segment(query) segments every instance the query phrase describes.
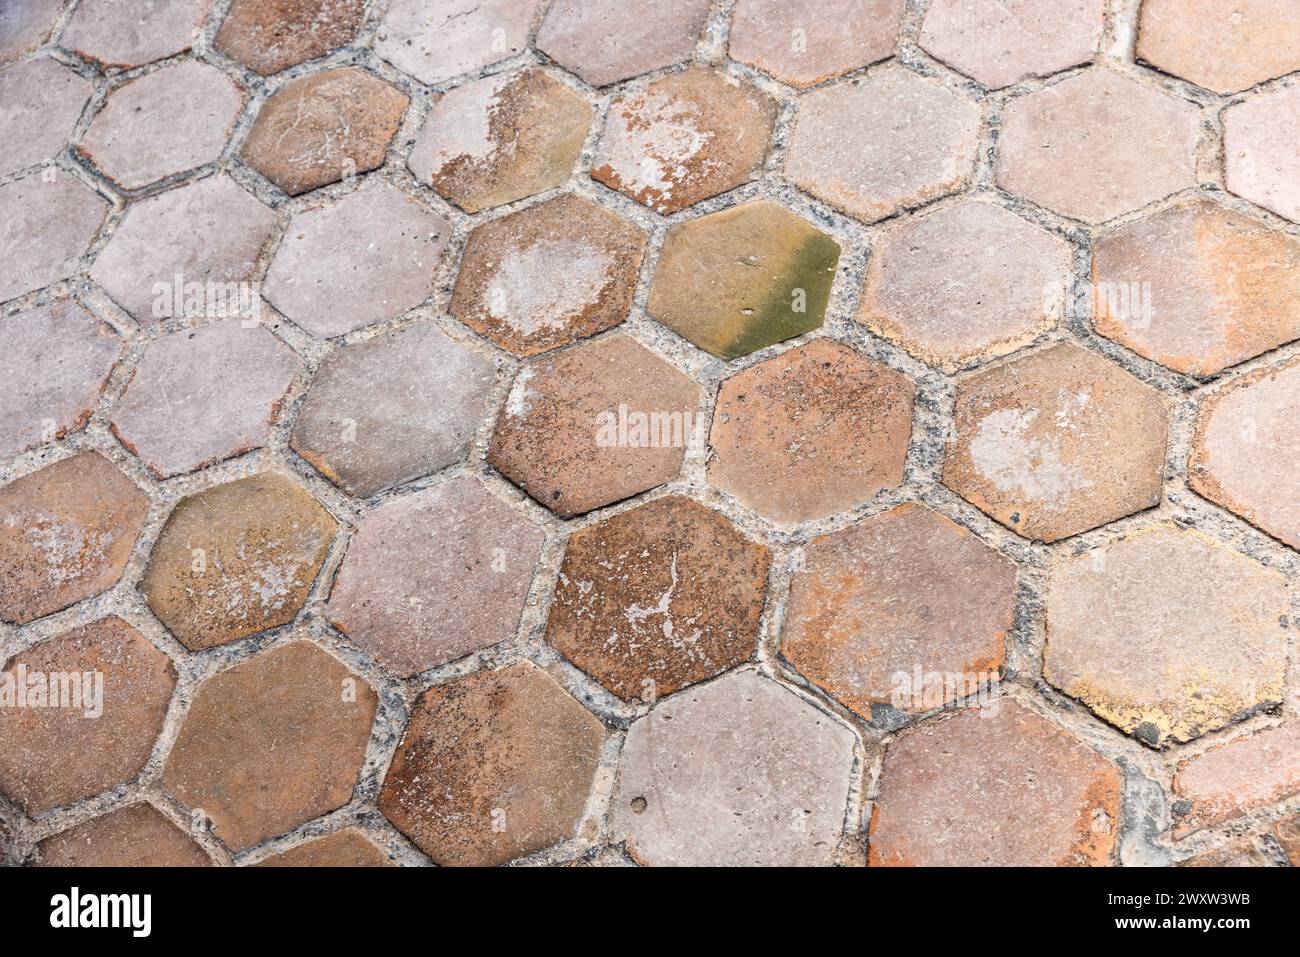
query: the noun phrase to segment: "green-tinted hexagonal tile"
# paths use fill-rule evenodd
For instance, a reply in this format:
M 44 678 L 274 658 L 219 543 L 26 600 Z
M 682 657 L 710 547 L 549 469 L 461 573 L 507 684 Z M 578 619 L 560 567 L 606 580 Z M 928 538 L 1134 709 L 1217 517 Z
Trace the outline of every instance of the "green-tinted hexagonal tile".
M 738 357 L 820 327 L 823 321 L 841 248 L 836 241 L 781 206 L 765 201 L 756 201 L 673 226 L 668 233 L 651 288 L 647 308 L 652 317 L 706 351 L 724 358 Z

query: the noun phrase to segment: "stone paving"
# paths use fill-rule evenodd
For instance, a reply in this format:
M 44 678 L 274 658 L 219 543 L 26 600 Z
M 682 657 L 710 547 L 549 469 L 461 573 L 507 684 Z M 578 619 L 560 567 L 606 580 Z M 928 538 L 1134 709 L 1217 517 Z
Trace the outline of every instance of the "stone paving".
M 39 865 L 1300 865 L 1300 84 L 1300 10 L 1293 0 L 255 0 L 5 0 L 0 9 L 0 493 L 0 863 Z

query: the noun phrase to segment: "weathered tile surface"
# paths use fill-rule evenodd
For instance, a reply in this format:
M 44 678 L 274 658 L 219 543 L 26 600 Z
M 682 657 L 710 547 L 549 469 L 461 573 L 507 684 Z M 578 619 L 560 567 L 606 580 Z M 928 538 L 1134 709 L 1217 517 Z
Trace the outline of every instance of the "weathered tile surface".
M 450 305 L 451 314 L 498 345 L 518 355 L 533 355 L 619 325 L 627 315 L 647 239 L 641 230 L 581 196 L 566 194 L 479 226 L 469 237 Z
M 48 39 L 57 17 L 64 5 L 63 0 L 8 0 L 0 11 L 0 61 L 16 57 L 40 46 Z
M 1180 764 L 1173 782 L 1175 797 L 1190 804 L 1190 809 L 1176 821 L 1176 832 L 1179 836 L 1232 819 L 1248 811 L 1295 795 L 1300 792 L 1300 723 L 1293 720 L 1286 724 L 1232 740 Z
M 671 4 L 652 0 L 557 0 L 550 5 L 537 36 L 537 48 L 593 86 L 603 86 L 682 61 L 690 56 L 702 34 L 709 12 L 709 0 L 675 0 Z
M 38 867 L 207 867 L 213 864 L 203 848 L 150 804 L 142 802 L 118 809 L 48 838 L 38 846 L 36 860 Z
M 387 855 L 356 830 L 349 829 L 318 838 L 270 857 L 257 864 L 262 867 L 379 867 L 394 866 Z
M 1300 19 L 1291 0 L 1235 0 L 1231 4 L 1211 0 L 1143 0 L 1135 55 L 1157 68 L 1222 94 L 1231 93 L 1300 69 Z
M 838 342 L 820 338 L 751 367 L 722 383 L 710 435 L 709 479 L 712 484 L 773 521 L 788 525 L 819 518 L 869 500 L 878 491 L 901 484 L 912 425 L 913 383 L 904 376 Z
M 375 45 L 376 52 L 400 70 L 427 84 L 438 84 L 464 74 L 474 72 L 517 54 L 527 45 L 529 31 L 542 0 L 441 0 L 431 3 L 426 0 L 393 0 L 380 23 Z
M 738 0 L 732 13 L 728 47 L 730 57 L 762 71 L 791 86 L 802 89 L 894 55 L 906 0 L 808 0 L 795 4 L 780 0 Z
M 59 170 L 50 178 L 36 172 L 0 187 L 0 301 L 8 300 L 67 278 L 73 274 L 108 210 L 108 203 L 68 173 Z M 40 236 L 40 242 L 31 241 L 34 236 Z
M 105 67 L 128 68 L 149 63 L 189 50 L 196 30 L 201 26 L 212 6 L 212 0 L 83 0 L 77 7 L 59 38 L 59 44 Z
M 770 558 L 767 549 L 746 539 L 722 516 L 689 499 L 672 495 L 619 514 L 570 536 L 546 632 L 547 642 L 621 698 L 650 702 L 718 674 L 750 658 L 754 654 Z
M 1002 698 L 987 708 L 965 710 L 946 720 L 928 723 L 888 746 L 870 827 L 870 864 L 880 866 L 1104 866 L 1112 863 L 1120 825 L 1121 776 L 1116 766 L 1044 718 L 1011 699 Z
M 377 704 L 375 692 L 340 662 L 306 641 L 297 641 L 262 654 L 206 680 L 196 693 L 160 778 L 166 791 L 193 810 L 202 810 L 216 836 L 236 852 L 344 805 L 350 799 L 364 756 Z
M 183 644 L 195 651 L 210 648 L 290 622 L 304 603 L 333 538 L 337 525 L 324 508 L 287 477 L 268 472 L 221 485 L 183 498 L 171 513 L 155 544 L 140 588 L 153 612 Z
M 700 424 L 701 391 L 693 381 L 629 337 L 615 334 L 530 363 L 519 370 L 497 423 L 488 456 L 488 463 L 542 504 L 564 518 L 592 510 L 673 480 L 680 470 L 686 448 Z
M 657 265 L 646 308 L 650 316 L 706 351 L 724 358 L 735 358 L 822 326 L 840 253 L 839 243 L 787 209 L 761 199 L 674 225 L 669 231 Z
M 524 662 L 496 671 L 481 672 L 429 690 L 419 699 L 378 798 L 380 810 L 421 849 L 442 865 L 493 866 L 543 849 L 573 836 L 587 800 L 605 736 L 605 728 L 549 675 Z
M 42 468 L 0 487 L 0 620 L 21 624 L 49 614 L 110 588 L 120 578 L 148 512 L 148 498 L 109 461 L 95 452 L 83 452 Z
M 781 686 L 748 670 L 687 691 L 661 704 L 632 724 L 624 747 L 612 812 L 612 834 L 640 864 L 665 866 L 807 866 L 831 863 L 844 823 L 854 745 L 853 733 Z
M 1294 222 L 1300 222 L 1300 158 L 1293 146 L 1300 137 L 1300 83 L 1277 88 L 1230 107 L 1223 112 L 1225 179 L 1228 190 Z
M 235 0 L 214 41 L 214 48 L 265 77 L 322 55 L 352 41 L 364 17 L 365 0 Z
M 369 514 L 357 525 L 325 611 L 332 624 L 393 673 L 406 677 L 514 637 L 543 541 L 543 531 L 491 493 L 474 477 L 461 477 L 404 497 Z M 394 553 L 404 555 L 403 561 L 393 561 Z
M 1160 503 L 1169 416 L 1161 395 L 1102 357 L 1072 344 L 1061 344 L 979 373 L 958 384 L 954 426 L 943 473 L 943 483 L 1001 523 L 1027 537 L 1052 542 Z
M 1280 620 L 1287 615 L 1286 583 L 1281 575 L 1195 531 L 1160 524 L 1065 561 L 1053 571 L 1047 598 L 1047 642 L 1044 658 L 1044 678 L 1063 691 L 1081 700 L 1103 718 L 1152 747 L 1185 741 L 1218 728 L 1251 710 L 1280 703 L 1286 663 L 1286 632 Z
M 401 329 L 342 349 L 325 357 L 298 413 L 290 439 L 291 448 L 351 495 L 368 496 L 439 470 L 463 458 L 482 418 L 495 375 L 495 365 L 485 351 L 451 339 L 430 323 Z
M 10 64 L 0 69 L 0 101 L 6 105 L 0 116 L 0 175 L 7 175 L 48 160 L 63 150 L 93 90 L 91 83 L 49 56 Z

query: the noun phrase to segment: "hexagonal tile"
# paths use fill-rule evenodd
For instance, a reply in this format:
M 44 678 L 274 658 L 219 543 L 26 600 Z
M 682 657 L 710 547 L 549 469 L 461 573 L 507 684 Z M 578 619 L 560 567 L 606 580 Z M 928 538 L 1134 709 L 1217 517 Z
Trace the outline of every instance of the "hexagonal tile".
M 1050 722 L 1011 699 L 1002 698 L 983 708 L 963 711 L 950 718 L 926 724 L 888 746 L 870 827 L 870 864 L 878 866 L 1105 866 L 1113 864 L 1118 831 L 1122 782 L 1119 768 Z
M 85 799 L 134 778 L 149 760 L 176 684 L 176 669 L 169 659 L 122 619 L 111 616 L 53 637 L 11 658 L 0 681 L 0 702 L 4 701 L 3 689 L 8 684 L 10 700 L 0 710 L 0 791 L 19 802 L 29 814 L 42 814 L 54 807 Z M 56 675 L 68 676 L 67 684 L 55 689 Z M 14 693 L 25 696 L 26 706 L 17 706 Z
M 1120 227 L 1095 241 L 1093 266 L 1095 326 L 1098 332 L 1153 360 L 1184 373 L 1205 377 L 1300 337 L 1300 240 L 1206 200 L 1197 199 Z
M 628 852 L 641 864 L 664 866 L 811 866 L 831 863 L 842 833 L 855 740 L 853 733 L 773 681 L 744 670 L 665 701 L 630 726 L 622 755 L 612 820 L 612 840 L 626 842 Z
M 1179 765 L 1173 778 L 1173 791 L 1188 808 L 1176 821 L 1175 835 L 1181 837 L 1200 829 L 1227 821 L 1258 808 L 1276 804 L 1300 793 L 1300 723 L 1293 720 L 1288 723 L 1231 740 Z
M 1044 657 L 1044 678 L 1066 693 L 1081 700 L 1101 717 L 1151 746 L 1185 741 L 1218 728 L 1255 709 L 1280 702 L 1286 663 L 1286 631 L 1280 621 L 1288 612 L 1285 578 L 1197 532 L 1160 524 L 1062 562 L 1053 572 L 1047 596 L 1047 642 Z
M 148 803 L 141 802 L 116 810 L 45 839 L 38 847 L 34 865 L 46 867 L 209 867 L 213 863 L 204 850 L 165 816 Z
M 1112 363 L 1078 346 L 1064 343 L 979 373 L 961 382 L 957 389 L 954 434 L 949 442 L 943 483 L 999 522 L 1029 538 L 1052 542 L 1160 503 L 1167 440 L 1168 410 L 1160 394 Z
M 915 714 L 948 705 L 959 698 L 983 692 L 1000 678 L 1005 661 L 1005 637 L 1012 624 L 1016 598 L 1016 565 L 965 529 L 924 506 L 908 504 L 812 542 L 806 549 L 803 567 L 794 575 L 782 637 L 782 655 L 803 675 L 863 717 L 887 716 L 886 708 Z
M 5 102 L 5 110 L 0 116 L 0 176 L 8 175 L 47 160 L 63 150 L 93 91 L 92 84 L 51 57 L 41 57 L 9 65 L 0 70 L 0 102 Z
M 689 499 L 671 495 L 620 514 L 574 533 L 569 540 L 546 632 L 547 641 L 579 667 L 622 698 L 651 701 L 718 674 L 749 659 L 755 650 L 770 557 L 767 549 L 743 537 L 723 516 Z
M 366 682 L 309 641 L 298 641 L 273 649 L 206 680 L 197 691 L 160 777 L 162 788 L 209 820 L 214 834 L 237 852 L 342 806 L 350 800 L 364 758 L 378 698 Z
M 274 473 L 261 473 L 187 496 L 176 505 L 159 535 L 140 587 L 152 611 L 182 643 L 192 650 L 212 648 L 292 621 L 306 600 L 336 532 L 336 522 L 320 504 L 287 477 Z
M 298 64 L 321 56 L 352 41 L 365 16 L 365 0 L 235 0 L 214 40 L 214 48 L 263 76 L 268 76 Z
M 1227 4 L 1213 0 L 1145 0 L 1142 6 L 1136 52 L 1138 58 L 1162 70 L 1222 94 L 1232 93 L 1300 69 L 1300 21 L 1290 0 L 1236 0 Z
M 1066 242 L 995 204 L 972 201 L 904 221 L 878 238 L 872 250 L 858 320 L 877 335 L 889 339 L 930 364 L 949 372 L 975 361 L 1009 355 L 1055 325 L 1069 277 L 1071 249 Z
M 180 300 L 189 298 L 188 289 L 230 289 L 232 284 L 247 284 L 263 245 L 276 222 L 275 214 L 225 175 L 217 175 L 171 189 L 132 204 L 90 270 L 90 278 L 105 289 L 121 307 L 143 322 L 185 314 L 189 311 Z M 239 298 L 250 298 L 250 286 L 244 285 Z M 178 284 L 186 295 L 171 295 Z
M 239 153 L 243 160 L 286 193 L 296 195 L 381 166 L 385 160 L 388 147 L 398 129 L 410 97 L 380 79 L 357 68 L 347 67 L 300 77 L 281 87 L 265 101 Z
M 405 678 L 515 636 L 545 534 L 536 525 L 487 491 L 475 477 L 461 477 L 404 497 L 366 515 L 358 525 L 334 584 L 326 612 L 331 623 L 393 673 Z M 394 553 L 405 555 L 405 561 L 393 562 Z
M 526 364 L 516 377 L 492 438 L 488 463 L 543 505 L 565 518 L 620 500 L 673 480 L 680 470 L 686 447 L 700 431 L 701 390 L 693 381 L 627 336 L 613 335 Z
M 450 223 L 422 203 L 384 183 L 376 183 L 350 194 L 333 206 L 312 208 L 293 217 L 267 273 L 265 297 L 292 322 L 319 337 L 335 337 L 401 314 L 421 304 L 432 292 L 434 273 L 451 232 Z
M 733 10 L 728 40 L 728 56 L 764 72 L 782 82 L 801 89 L 893 56 L 906 0 L 807 0 L 795 5 L 782 0 L 738 0 Z
M 706 351 L 726 359 L 741 356 L 822 326 L 841 249 L 837 242 L 785 208 L 767 201 L 755 201 L 674 225 L 668 232 L 649 294 L 646 311 L 658 321 Z
M 776 102 L 747 83 L 703 67 L 691 67 L 656 80 L 643 89 L 611 102 L 592 164 L 591 177 L 666 215 L 740 185 L 760 175 L 771 137 L 777 111 Z
M 427 84 L 438 84 L 466 73 L 472 73 L 519 53 L 527 46 L 529 31 L 542 0 L 442 0 L 434 5 L 420 0 L 393 0 L 380 23 L 375 43 L 376 52 L 400 70 Z
M 493 866 L 535 852 L 572 837 L 583 812 L 606 734 L 601 722 L 571 697 L 554 679 L 528 662 L 489 672 L 481 672 L 429 690 L 418 701 L 380 792 L 379 809 L 424 852 L 441 865 Z
M 123 189 L 137 189 L 217 160 L 222 154 L 246 99 L 238 86 L 213 66 L 185 59 L 116 87 L 76 148 L 77 152 Z
M 111 417 L 111 427 L 120 441 L 143 461 L 156 478 L 166 478 L 201 468 L 262 446 L 270 439 L 272 424 L 295 376 L 305 367 L 295 353 L 264 328 L 245 328 L 233 323 L 221 323 L 164 336 L 147 347 Z
M 60 45 L 105 68 L 131 68 L 178 54 L 190 49 L 194 37 L 212 7 L 212 0 L 83 0 L 76 8 L 59 38 Z
M 1195 105 L 1099 66 L 1026 96 L 1012 100 L 1004 111 L 995 177 L 1001 187 L 1065 215 L 1091 223 L 1100 223 L 1197 184 L 1196 152 L 1200 113 Z
M 1300 489 L 1297 485 L 1295 463 L 1300 460 L 1300 360 L 1264 369 L 1236 380 L 1204 401 L 1199 417 L 1189 467 L 1189 483 L 1196 492 L 1231 510 L 1291 546 L 1300 549 Z
M 100 226 L 109 207 L 107 202 L 68 173 L 58 169 L 50 176 L 34 173 L 0 187 L 0 303 L 70 277 L 77 270 L 81 257 Z M 32 236 L 40 236 L 40 242 L 32 242 Z
M 966 0 L 934 0 L 927 10 L 918 43 L 925 51 L 990 88 L 1003 87 L 1033 76 L 1045 76 L 1088 61 L 1096 55 L 1102 37 L 1106 10 L 1105 0 L 1054 0 L 1048 3 L 1027 0 L 993 3 L 971 3 Z
M 709 0 L 676 0 L 672 4 L 651 0 L 557 0 L 549 7 L 536 39 L 536 48 L 593 86 L 603 86 L 682 61 L 689 57 L 705 29 L 709 12 Z
M 0 11 L 0 61 L 7 60 L 39 47 L 47 40 L 56 20 L 64 6 L 64 0 L 9 0 Z
M 368 496 L 440 470 L 464 458 L 483 415 L 495 377 L 495 363 L 483 351 L 451 339 L 430 323 L 401 329 L 336 351 L 325 357 L 299 412 L 290 440 L 292 448 L 332 481 L 353 495 Z
M 384 851 L 380 850 L 356 829 L 347 829 L 307 842 L 258 862 L 257 867 L 380 867 L 395 866 Z
M 868 224 L 959 190 L 973 173 L 980 126 L 980 108 L 936 83 L 900 68 L 891 68 L 867 77 L 822 88 L 802 96 L 786 162 L 786 175 L 797 187 Z
M 566 194 L 477 227 L 468 240 L 450 306 L 451 314 L 477 332 L 517 355 L 533 355 L 619 325 L 628 313 L 647 238 L 640 229 L 578 195 Z
M 84 426 L 96 404 L 122 348 L 122 343 L 107 325 L 97 320 L 74 300 L 63 300 L 19 313 L 0 322 L 0 330 L 8 346 L 0 357 L 0 455 L 8 456 L 45 444 Z
M 443 95 L 432 108 L 416 140 L 407 164 L 418 179 L 469 213 L 511 202 L 562 185 L 568 180 L 582 148 L 594 113 L 588 101 L 553 77 L 535 67 L 469 82 Z
M 1293 147 L 1300 138 L 1300 83 L 1252 97 L 1225 110 L 1223 114 L 1225 179 L 1228 190 L 1295 222 L 1300 222 L 1300 159 Z
M 818 339 L 751 367 L 722 383 L 710 436 L 709 479 L 712 484 L 773 521 L 789 525 L 821 517 L 870 500 L 878 491 L 901 484 L 911 431 L 914 384 L 904 376 L 836 341 Z
M 109 461 L 95 452 L 83 452 L 24 476 L 0 488 L 0 621 L 21 624 L 52 613 L 113 587 L 122 574 L 148 512 L 148 498 Z

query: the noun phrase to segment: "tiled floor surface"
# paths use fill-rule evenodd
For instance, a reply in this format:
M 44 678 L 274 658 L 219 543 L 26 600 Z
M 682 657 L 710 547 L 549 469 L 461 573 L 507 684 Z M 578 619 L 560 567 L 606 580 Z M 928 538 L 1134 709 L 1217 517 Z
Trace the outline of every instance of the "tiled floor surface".
M 1300 605 L 1300 11 L 1292 0 L 0 0 L 0 661 L 0 859 L 11 864 L 1061 864 L 1300 864 L 1300 686 L 1294 637 Z

